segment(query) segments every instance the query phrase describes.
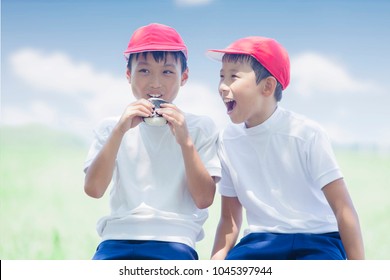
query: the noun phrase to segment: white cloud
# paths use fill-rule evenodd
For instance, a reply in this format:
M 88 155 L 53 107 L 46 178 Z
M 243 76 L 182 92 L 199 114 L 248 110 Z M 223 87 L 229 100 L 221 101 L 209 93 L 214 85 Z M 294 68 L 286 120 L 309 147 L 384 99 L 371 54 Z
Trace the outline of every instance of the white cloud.
M 15 106 L 5 106 L 2 111 L 2 117 L 7 120 L 7 124 L 14 125 L 18 125 L 28 123 L 33 121 L 34 122 L 43 124 L 51 126 L 54 123 L 58 123 L 59 119 L 59 115 L 57 111 L 48 105 L 47 103 L 41 100 L 36 100 L 38 101 L 33 101 L 27 109 L 23 109 Z
M 214 0 L 175 0 L 176 5 L 181 6 L 194 6 L 205 5 L 209 4 Z
M 60 93 L 76 95 L 83 93 L 93 93 L 93 94 L 110 91 L 112 87 L 117 88 L 117 85 L 123 80 L 112 77 L 110 74 L 95 71 L 89 63 L 77 62 L 73 61 L 65 54 L 61 52 L 49 53 L 44 53 L 41 51 L 33 49 L 23 49 L 11 54 L 10 61 L 12 69 L 17 76 L 23 79 L 23 81 L 36 88 L 47 92 L 54 91 Z
M 18 78 L 32 88 L 51 95 L 59 95 L 70 96 L 73 98 L 75 105 L 83 107 L 88 118 L 94 119 L 117 113 L 128 103 L 131 96 L 130 87 L 124 77 L 115 77 L 110 74 L 97 71 L 89 63 L 73 61 L 67 54 L 61 52 L 47 53 L 34 49 L 22 49 L 12 54 L 10 58 L 11 69 Z M 60 104 L 57 104 L 57 115 L 61 112 Z M 46 107 L 53 107 L 54 103 L 51 105 Z
M 336 144 L 344 144 L 351 143 L 355 142 L 356 138 L 356 135 L 355 135 L 349 130 L 344 129 L 346 128 L 336 123 L 324 123 L 323 126 L 327 132 L 331 140 Z
M 328 134 L 330 138 L 332 143 L 336 146 L 341 145 L 358 144 L 368 147 L 374 147 L 381 150 L 388 152 L 390 151 L 390 133 L 379 126 L 353 127 L 347 127 L 346 125 L 335 122 L 328 122 L 323 124 L 322 124 Z M 375 146 L 371 145 L 375 144 Z
M 5 105 L 7 106 L 2 107 L 1 114 L 1 120 L 2 122 L 7 124 L 8 125 L 19 125 L 31 122 L 33 118 L 33 120 L 39 119 L 34 116 L 32 117 L 31 111 L 26 112 L 26 110 L 13 106 Z
M 218 90 L 213 90 L 206 86 L 202 84 L 195 81 L 191 82 L 190 81 L 181 89 L 179 94 L 174 103 L 182 110 L 187 112 L 196 114 L 210 116 L 214 121 L 218 127 L 222 127 L 226 125 L 229 120 L 226 112 L 226 108 L 221 99 L 217 91 Z
M 7 104 L 2 104 L 2 122 L 12 124 L 30 122 L 37 122 L 52 126 L 64 126 L 69 129 L 83 131 L 85 127 L 96 123 L 103 117 L 122 113 L 124 107 L 131 99 L 131 91 L 125 77 L 115 77 L 108 73 L 99 72 L 87 63 L 74 61 L 66 54 L 61 52 L 47 53 L 34 49 L 23 49 L 15 52 L 10 56 L 10 68 L 21 84 L 25 84 L 31 89 L 41 93 L 40 101 L 33 99 L 29 94 L 18 92 L 20 96 L 20 104 L 15 105 Z M 73 104 L 62 104 L 59 98 L 53 98 L 53 96 L 68 97 L 73 100 Z M 47 95 L 48 99 L 42 99 L 42 93 Z M 84 127 L 75 127 L 76 123 Z M 85 122 L 79 119 L 85 117 Z
M 309 52 L 296 56 L 291 59 L 291 89 L 299 94 L 308 95 L 319 92 L 328 94 L 337 93 L 360 93 L 378 91 L 377 86 L 371 82 L 358 79 L 350 75 L 345 67 L 336 61 L 317 53 Z

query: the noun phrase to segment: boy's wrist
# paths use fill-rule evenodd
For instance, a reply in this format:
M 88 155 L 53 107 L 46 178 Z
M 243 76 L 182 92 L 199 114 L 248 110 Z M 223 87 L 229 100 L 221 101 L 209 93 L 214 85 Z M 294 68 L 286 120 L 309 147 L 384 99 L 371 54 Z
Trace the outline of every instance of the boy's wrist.
M 125 130 L 124 132 L 120 125 L 116 125 L 113 130 L 112 132 L 112 136 L 114 137 L 118 137 L 122 138 L 126 132 Z
M 181 146 L 182 150 L 185 149 L 193 149 L 195 148 L 194 143 L 193 143 L 191 138 L 188 138 L 187 140 L 180 143 L 178 144 Z

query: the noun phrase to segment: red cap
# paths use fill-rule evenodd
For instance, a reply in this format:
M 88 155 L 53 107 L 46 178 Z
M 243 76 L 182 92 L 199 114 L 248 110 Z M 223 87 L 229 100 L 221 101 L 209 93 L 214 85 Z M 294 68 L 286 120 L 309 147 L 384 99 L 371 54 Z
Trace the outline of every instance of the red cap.
M 234 42 L 224 49 L 218 50 L 215 49 L 207 51 L 207 55 L 212 58 L 221 61 L 224 54 L 246 54 L 252 56 L 266 68 L 277 80 L 282 85 L 283 90 L 288 86 L 290 79 L 290 63 L 288 53 L 276 40 L 268 38 L 253 36 L 240 39 Z
M 127 61 L 131 53 L 138 53 L 152 51 L 182 51 L 187 59 L 187 48 L 183 41 L 181 37 L 176 30 L 171 27 L 161 24 L 153 23 L 146 26 L 143 26 L 137 29 L 133 34 L 130 40 L 127 48 L 124 54 Z

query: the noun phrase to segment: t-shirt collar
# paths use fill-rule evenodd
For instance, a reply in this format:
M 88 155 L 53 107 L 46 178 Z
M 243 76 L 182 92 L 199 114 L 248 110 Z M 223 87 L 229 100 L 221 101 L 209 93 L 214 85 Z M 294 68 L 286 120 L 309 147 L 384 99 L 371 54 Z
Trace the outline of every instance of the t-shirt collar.
M 246 134 L 255 134 L 259 133 L 264 132 L 275 126 L 281 117 L 283 109 L 278 106 L 277 107 L 273 113 L 267 120 L 260 124 L 256 126 L 250 128 L 246 128 L 245 125 L 245 123 L 242 124 L 242 126 Z

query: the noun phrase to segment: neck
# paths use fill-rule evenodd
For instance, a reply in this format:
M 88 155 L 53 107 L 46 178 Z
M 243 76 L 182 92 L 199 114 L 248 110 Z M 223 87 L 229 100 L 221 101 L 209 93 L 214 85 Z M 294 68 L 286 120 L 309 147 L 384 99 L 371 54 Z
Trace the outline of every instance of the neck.
M 276 103 L 272 106 L 265 106 L 265 108 L 261 110 L 261 111 L 258 115 L 253 118 L 249 119 L 245 122 L 245 126 L 246 128 L 250 128 L 261 124 L 263 123 L 271 117 L 277 108 L 278 103 Z

